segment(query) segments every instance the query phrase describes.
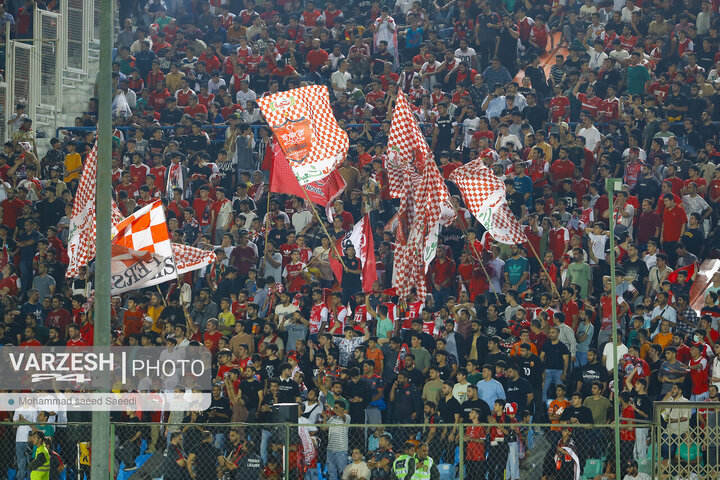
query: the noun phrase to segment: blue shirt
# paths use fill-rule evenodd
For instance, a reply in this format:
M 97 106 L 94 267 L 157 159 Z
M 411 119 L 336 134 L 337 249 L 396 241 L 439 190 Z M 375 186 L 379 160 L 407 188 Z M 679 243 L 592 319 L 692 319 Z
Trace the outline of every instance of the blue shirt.
M 514 285 L 520 281 L 524 273 L 528 271 L 529 263 L 527 259 L 528 258 L 521 257 L 517 258 L 508 258 L 505 263 L 505 271 L 508 275 L 509 281 Z M 525 281 L 517 288 L 518 292 L 522 292 L 526 290 L 527 286 L 527 281 Z
M 532 181 L 530 177 L 526 175 L 522 177 L 516 176 L 513 180 L 513 184 L 515 189 L 523 195 L 523 198 L 527 194 L 531 194 L 525 202 L 525 203 L 528 208 L 532 207 L 532 189 L 533 191 Z
M 483 71 L 482 76 L 486 85 L 492 86 L 496 83 L 506 84 L 512 81 L 512 77 L 509 72 L 507 68 L 501 65 L 499 69 L 495 71 L 490 65 Z
M 496 400 L 501 399 L 505 399 L 506 397 L 504 389 L 501 383 L 494 379 L 488 380 L 490 381 L 480 380 L 477 384 L 479 398 L 485 401 L 488 405 L 491 411 L 492 411 Z

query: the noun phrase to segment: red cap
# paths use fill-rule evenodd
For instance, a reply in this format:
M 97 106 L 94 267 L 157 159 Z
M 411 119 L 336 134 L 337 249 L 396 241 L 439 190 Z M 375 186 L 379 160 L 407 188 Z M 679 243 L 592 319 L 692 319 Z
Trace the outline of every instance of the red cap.
M 509 414 L 513 415 L 517 413 L 518 408 L 516 403 L 512 402 L 513 403 L 507 403 L 504 408 L 504 413 Z

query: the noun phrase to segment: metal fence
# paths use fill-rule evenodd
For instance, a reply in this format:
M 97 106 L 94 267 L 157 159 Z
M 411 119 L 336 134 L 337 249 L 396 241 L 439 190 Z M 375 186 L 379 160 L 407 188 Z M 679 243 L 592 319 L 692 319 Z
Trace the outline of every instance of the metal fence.
M 34 35 L 37 40 L 35 48 L 39 50 L 39 64 L 40 84 L 38 104 L 44 108 L 54 110 L 60 108 L 62 100 L 61 96 L 62 90 L 62 73 L 61 50 L 64 44 L 63 37 L 63 24 L 61 14 L 35 9 L 36 16 L 34 22 Z
M 614 450 L 612 425 L 580 425 L 566 426 L 511 423 L 386 425 L 302 423 L 246 424 L 190 423 L 199 418 L 186 416 L 183 423 L 165 424 L 148 422 L 112 423 L 110 478 L 119 480 L 172 479 L 184 477 L 190 470 L 197 479 L 256 480 L 262 470 L 267 478 L 289 480 L 334 480 L 341 477 L 344 470 L 355 471 L 357 479 L 388 480 L 392 469 L 403 467 L 395 460 L 409 459 L 403 455 L 422 457 L 424 442 L 429 447 L 425 451 L 441 480 L 514 479 L 540 480 L 544 476 L 559 479 L 574 479 L 576 465 L 584 478 L 592 479 L 605 472 L 614 471 Z M 59 478 L 80 479 L 89 474 L 91 451 L 89 423 L 71 423 L 51 426 L 45 423 L 33 423 L 30 428 L 44 430 L 52 439 L 51 444 L 65 468 Z M 17 424 L 0 424 L 0 478 L 20 478 L 34 450 L 25 443 Z M 639 462 L 641 471 L 650 472 L 650 458 L 642 457 Z M 370 477 L 360 475 L 366 467 Z M 426 460 L 417 467 L 430 467 Z
M 88 45 L 90 38 L 90 33 L 93 29 L 92 15 L 94 11 L 93 0 L 67 0 L 61 3 L 61 11 L 66 27 L 66 40 L 64 56 L 64 63 L 69 71 L 82 74 L 86 74 L 88 70 L 88 61 L 89 56 Z
M 655 407 L 655 423 L 657 434 L 657 447 L 653 453 L 653 469 L 656 478 L 693 478 L 717 480 L 720 476 L 720 404 L 704 402 L 656 402 Z

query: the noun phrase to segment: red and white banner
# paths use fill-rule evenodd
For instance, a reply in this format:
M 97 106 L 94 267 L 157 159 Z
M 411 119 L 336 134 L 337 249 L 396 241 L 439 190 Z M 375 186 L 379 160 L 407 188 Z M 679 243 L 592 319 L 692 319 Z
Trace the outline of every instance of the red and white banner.
M 154 285 L 177 278 L 178 273 L 174 258 L 172 246 L 161 201 L 157 201 L 138 210 L 117 224 L 113 228 L 113 243 L 138 251 L 146 251 L 157 255 L 152 258 L 159 268 L 159 273 L 154 277 L 140 281 L 133 277 L 126 277 L 126 283 L 116 288 L 136 289 Z
M 83 170 L 74 201 L 69 227 L 68 248 L 68 257 L 69 261 L 66 278 L 77 276 L 80 267 L 85 266 L 95 257 L 96 247 L 96 195 L 97 173 L 97 146 L 96 144 L 86 158 L 83 166 Z M 111 213 L 112 223 L 116 224 L 122 220 L 122 215 L 113 199 Z
M 483 163 L 482 159 L 477 159 L 454 170 L 448 178 L 456 184 L 461 192 L 467 207 L 494 239 L 501 243 L 508 244 L 518 244 L 527 242 L 527 238 L 517 220 L 507 205 L 505 184 Z
M 414 287 L 419 300 L 424 300 L 426 293 L 426 273 L 430 262 L 434 259 L 438 240 L 439 225 L 444 204 L 448 210 L 449 193 L 436 165 L 429 147 L 413 115 L 404 93 L 399 91 L 393 113 L 391 129 L 389 134 L 387 167 L 391 195 L 401 200 L 398 212 L 397 246 L 395 250 L 393 284 L 402 298 L 406 297 Z M 443 224 L 452 220 L 453 215 L 444 215 Z
M 177 269 L 178 274 L 182 274 L 202 268 L 213 264 L 217 259 L 216 254 L 212 251 L 204 250 L 186 245 L 182 244 L 172 243 L 172 248 Z
M 311 182 L 301 186 L 294 174 L 290 164 L 278 143 L 274 142 L 272 148 L 267 148 L 266 155 L 271 155 L 270 192 L 293 194 L 304 200 L 308 197 L 312 202 L 320 205 L 324 208 L 333 203 L 345 190 L 346 184 L 344 179 L 337 169 L 333 169 L 326 177 Z
M 128 248 L 127 246 L 113 243 L 112 247 L 111 270 L 111 294 L 117 294 L 142 287 L 149 281 L 153 279 L 160 273 L 163 268 L 163 263 L 162 258 L 158 254 L 147 251 L 140 251 Z
M 352 230 L 343 237 L 337 240 L 335 246 L 340 255 L 343 255 L 345 247 L 353 246 L 360 261 L 362 266 L 362 279 L 363 291 L 367 292 L 371 292 L 373 283 L 377 281 L 377 277 L 376 262 L 374 248 L 374 242 L 370 222 L 369 215 L 367 215 L 354 226 Z M 342 280 L 343 268 L 342 264 L 331 255 L 330 258 L 330 263 L 334 273 L 339 282 Z
M 311 85 L 271 95 L 257 100 L 259 106 L 289 162 L 292 170 L 300 185 L 304 185 L 324 178 L 341 165 L 346 156 L 349 144 L 347 133 L 339 127 L 332 112 L 327 86 Z

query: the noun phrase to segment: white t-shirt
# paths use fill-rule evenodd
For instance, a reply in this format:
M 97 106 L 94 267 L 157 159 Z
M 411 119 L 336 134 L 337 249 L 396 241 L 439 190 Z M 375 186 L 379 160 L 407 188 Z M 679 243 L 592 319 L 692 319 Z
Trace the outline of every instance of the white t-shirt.
M 606 259 L 605 246 L 608 240 L 607 236 L 603 234 L 597 235 L 598 234 L 589 233 L 588 236 L 590 240 L 591 248 L 595 256 L 598 260 L 602 260 Z
M 617 364 L 613 356 L 613 345 L 611 340 L 610 342 L 606 343 L 603 349 L 603 355 L 606 359 L 605 364 L 607 371 L 611 373 Z M 621 358 L 628 353 L 628 348 L 622 343 L 617 346 L 617 353 L 619 358 Z
M 296 232 L 300 232 L 311 222 L 312 218 L 312 212 L 305 210 L 294 213 L 292 216 L 292 224 Z
M 14 411 L 13 420 L 15 422 L 20 422 L 20 416 L 21 414 L 26 422 L 37 422 L 37 411 L 32 407 L 22 406 Z M 28 437 L 31 431 L 31 427 L 28 425 L 22 425 L 17 427 L 16 434 L 16 442 L 21 442 L 28 443 Z
M 603 139 L 599 131 L 593 126 L 587 128 L 581 128 L 577 134 L 585 139 L 585 146 L 588 150 L 593 151 L 598 143 Z
M 352 75 L 348 72 L 342 72 L 338 70 L 331 75 L 331 82 L 333 86 L 337 86 L 340 90 L 334 90 L 335 96 L 339 99 L 344 92 L 347 87 L 347 81 L 352 79 Z

